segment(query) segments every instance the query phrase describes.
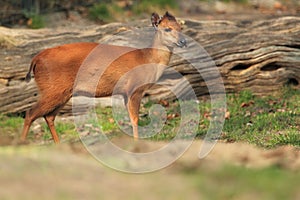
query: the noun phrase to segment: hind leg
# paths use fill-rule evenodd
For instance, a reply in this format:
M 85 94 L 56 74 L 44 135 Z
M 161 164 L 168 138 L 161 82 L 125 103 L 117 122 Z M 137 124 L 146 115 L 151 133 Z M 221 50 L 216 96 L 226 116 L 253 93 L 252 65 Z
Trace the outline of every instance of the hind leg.
M 43 101 L 38 101 L 31 109 L 26 112 L 26 116 L 25 117 L 23 129 L 21 136 L 21 141 L 25 141 L 29 131 L 29 129 L 31 125 L 34 121 L 35 120 L 40 117 L 44 115 L 45 114 L 40 108 L 43 103 Z
M 41 96 L 39 100 L 30 110 L 26 112 L 26 116 L 24 121 L 24 125 L 21 137 L 21 141 L 25 141 L 29 131 L 29 129 L 34 120 L 35 120 L 40 117 L 44 116 L 44 117 L 51 132 L 53 138 L 56 143 L 59 142 L 54 126 L 54 120 L 56 115 L 60 109 L 63 105 L 64 107 L 65 103 L 70 99 L 65 97 L 66 98 L 62 99 L 57 98 L 58 95 L 56 96 L 49 97 L 45 96 Z
M 32 123 L 35 119 L 31 117 L 30 116 L 29 112 L 31 111 L 27 111 L 26 114 L 24 122 L 23 129 L 21 136 L 21 141 L 25 141 L 26 138 L 29 131 L 29 129 Z
M 58 135 L 55 129 L 54 123 L 55 117 L 55 115 L 46 115 L 48 116 L 44 116 L 45 121 L 46 121 L 51 133 L 53 139 L 56 144 L 58 144 L 60 142 L 59 139 Z
M 55 129 L 54 122 L 55 118 L 59 111 L 65 104 L 58 106 L 54 111 L 44 116 L 44 118 L 49 128 L 53 139 L 56 144 L 60 143 L 58 135 Z

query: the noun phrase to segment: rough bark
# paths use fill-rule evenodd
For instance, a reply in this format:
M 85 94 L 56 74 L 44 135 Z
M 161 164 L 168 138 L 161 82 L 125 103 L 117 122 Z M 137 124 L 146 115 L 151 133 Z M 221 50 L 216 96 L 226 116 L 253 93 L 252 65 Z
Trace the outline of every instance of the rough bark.
M 222 77 L 227 92 L 237 92 L 241 90 L 250 90 L 259 95 L 265 95 L 274 93 L 287 84 L 299 88 L 300 76 L 300 17 L 284 17 L 275 19 L 258 21 L 201 21 L 185 20 L 183 33 L 190 37 L 203 47 L 207 53 L 195 57 L 196 62 L 201 63 L 201 74 L 186 60 L 178 55 L 173 56 L 170 64 L 170 68 L 166 70 L 159 82 L 172 88 L 173 92 L 180 95 L 190 92 L 189 83 L 193 87 L 197 96 L 210 94 L 206 85 L 214 85 L 217 78 L 213 70 L 215 65 Z M 126 24 L 114 23 L 98 27 L 96 26 L 73 30 L 52 30 L 48 29 L 38 30 L 13 30 L 0 27 L 0 44 L 1 48 L 0 55 L 1 62 L 0 67 L 0 113 L 21 113 L 28 109 L 37 100 L 38 91 L 34 82 L 25 83 L 24 79 L 29 67 L 31 58 L 38 52 L 43 49 L 66 43 L 85 41 L 101 42 L 105 38 L 126 30 L 135 30 L 131 27 L 144 27 L 149 25 L 148 20 Z M 173 99 L 174 95 L 165 87 L 155 86 L 147 92 L 150 98 L 157 99 L 164 98 Z M 129 44 L 134 41 L 119 36 L 113 43 L 118 44 Z M 188 54 L 196 51 L 197 45 L 192 45 L 185 49 L 181 50 Z M 68 112 L 72 106 L 68 105 L 63 112 Z M 174 70 L 180 73 L 183 77 L 174 72 Z

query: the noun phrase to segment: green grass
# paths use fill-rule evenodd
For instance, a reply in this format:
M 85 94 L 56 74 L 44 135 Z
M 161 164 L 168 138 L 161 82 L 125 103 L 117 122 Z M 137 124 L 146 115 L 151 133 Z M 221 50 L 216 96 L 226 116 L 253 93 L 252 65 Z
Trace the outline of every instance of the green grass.
M 222 0 L 220 1 L 228 3 L 231 2 L 245 4 L 250 2 L 247 0 Z M 214 2 L 211 0 L 200 0 L 198 1 L 210 2 Z
M 0 127 L 2 128 L 15 129 L 19 127 L 23 122 L 22 118 L 20 117 L 11 117 L 4 115 L 0 115 Z
M 126 7 L 122 7 L 115 1 L 108 3 L 103 2 L 95 4 L 89 9 L 89 18 L 92 20 L 97 21 L 102 23 L 106 23 L 116 21 L 123 21 L 130 20 L 134 17 L 135 18 L 143 17 L 147 16 L 155 11 L 163 14 L 166 10 L 174 12 L 179 8 L 177 0 L 154 0 L 150 1 L 146 0 L 140 0 L 139 2 L 135 1 L 130 4 Z
M 245 142 L 266 148 L 270 148 L 288 144 L 300 147 L 300 109 L 299 105 L 300 99 L 300 91 L 289 88 L 284 88 L 280 93 L 274 96 L 260 97 L 254 96 L 250 91 L 243 91 L 238 94 L 229 94 L 227 97 L 227 110 L 231 114 L 225 121 L 222 133 L 219 139 L 228 142 L 236 142 L 240 141 Z M 165 122 L 164 126 L 160 132 L 149 138 L 152 140 L 170 140 L 176 136 L 180 123 L 180 107 L 179 102 L 172 102 L 169 106 L 165 107 L 166 113 L 169 119 Z M 209 99 L 200 101 L 199 108 L 201 117 L 197 135 L 198 138 L 204 138 L 207 132 L 210 122 L 211 115 L 210 110 L 211 105 Z M 115 134 L 121 134 L 116 123 L 109 123 L 113 117 L 110 109 L 99 109 L 97 112 L 98 118 L 105 128 L 102 131 Z M 149 109 L 155 102 L 149 102 L 141 108 L 139 126 L 147 126 L 151 120 L 148 114 Z M 126 124 L 130 125 L 128 118 Z
M 2 135 L 6 134 L 9 135 L 14 134 L 20 130 L 23 125 L 23 119 L 21 117 L 17 117 L 2 115 L 0 113 L 0 134 Z
M 28 23 L 28 27 L 33 29 L 37 29 L 44 28 L 46 26 L 44 16 L 37 14 L 36 14 L 33 12 L 24 12 L 25 16 L 28 18 L 30 23 Z
M 167 10 L 171 11 L 170 10 L 174 11 L 174 10 L 178 9 L 178 2 L 175 0 L 154 0 L 150 1 L 146 0 L 142 0 L 137 3 L 134 4 L 132 8 L 133 13 L 137 15 L 146 14 L 144 13 L 149 14 L 153 12 L 158 10 L 163 12 L 163 11 Z
M 95 20 L 93 21 L 107 22 L 111 21 L 113 18 L 113 16 L 111 14 L 110 8 L 108 4 L 102 3 L 98 3 L 100 4 L 95 4 L 94 6 L 89 9 L 89 15 L 90 19 Z
M 45 26 L 45 24 L 44 17 L 40 15 L 34 15 L 31 17 L 32 23 L 28 26 L 33 29 L 37 29 L 44 28 Z
M 300 115 L 299 117 L 300 110 L 299 106 L 300 98 L 300 92 L 286 87 L 279 95 L 261 98 L 253 96 L 250 92 L 244 91 L 239 94 L 228 95 L 228 109 L 230 113 L 230 118 L 226 120 L 226 122 L 224 126 L 222 139 L 229 141 L 244 141 L 264 147 L 274 147 L 279 145 L 288 144 L 300 146 L 300 136 L 299 132 L 300 128 Z
M 299 105 L 300 101 L 300 91 L 287 87 L 274 96 L 260 97 L 254 96 L 250 91 L 243 91 L 238 94 L 231 94 L 227 95 L 227 110 L 230 115 L 226 120 L 221 135 L 219 139 L 226 142 L 245 142 L 266 148 L 271 148 L 283 145 L 291 145 L 300 147 L 300 109 Z M 96 108 L 96 118 L 90 118 L 85 126 L 86 130 L 96 133 L 102 131 L 110 137 L 119 137 L 124 132 L 119 128 L 119 124 L 126 127 L 126 130 L 131 130 L 130 122 L 127 111 L 117 118 L 114 118 L 111 108 Z M 181 119 L 180 102 L 170 102 L 169 105 L 164 105 L 167 119 L 163 124 L 163 128 L 156 134 L 152 135 L 149 139 L 156 141 L 163 140 L 170 140 L 175 137 L 179 129 Z M 19 117 L 0 115 L 0 129 L 1 135 L 19 135 L 23 126 L 23 118 Z M 200 122 L 197 133 L 197 138 L 204 138 L 210 125 L 211 111 L 210 99 L 201 99 L 199 104 L 200 116 Z M 56 123 L 56 129 L 62 139 L 71 140 L 78 137 L 74 123 L 71 121 L 58 121 Z M 149 102 L 142 106 L 141 105 L 139 125 L 143 127 L 148 125 L 151 121 L 148 111 L 156 102 Z M 51 135 L 45 122 L 42 122 L 42 126 L 40 136 L 42 140 L 49 140 Z M 32 128 L 28 136 L 32 140 L 36 140 Z M 188 134 L 182 138 L 191 138 Z M 155 115 L 161 115 L 160 113 Z
M 60 121 L 55 124 L 55 126 L 56 130 L 59 136 L 62 140 L 73 140 L 78 138 L 78 135 L 75 126 L 72 122 L 62 122 Z M 49 129 L 46 123 L 44 121 L 42 124 L 42 139 L 46 141 L 51 139 L 52 137 Z
M 2 115 L 0 113 L 0 146 L 5 145 L 9 145 L 13 143 L 14 139 L 14 138 L 19 137 L 20 132 L 21 133 L 23 126 L 23 120 L 21 117 Z
M 259 199 L 281 200 L 282 199 L 297 199 L 297 195 L 299 198 L 299 186 L 298 184 L 300 176 L 299 172 L 286 171 L 273 166 L 261 169 L 252 169 L 228 165 L 224 167 L 220 167 L 216 169 L 200 168 L 195 169 L 197 170 L 186 171 L 188 178 L 192 180 L 194 186 L 199 190 L 203 197 L 203 199 Z

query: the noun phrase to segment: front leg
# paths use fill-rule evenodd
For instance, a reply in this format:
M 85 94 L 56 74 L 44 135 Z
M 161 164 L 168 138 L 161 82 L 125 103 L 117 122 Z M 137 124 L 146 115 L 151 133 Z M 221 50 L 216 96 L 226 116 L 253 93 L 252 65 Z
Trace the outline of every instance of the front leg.
M 138 132 L 139 111 L 140 107 L 140 103 L 143 96 L 143 91 L 141 91 L 137 90 L 137 91 L 133 93 L 130 97 L 126 97 L 129 99 L 125 100 L 126 106 L 128 111 L 132 126 L 133 130 L 133 136 L 135 140 L 138 140 L 139 137 Z

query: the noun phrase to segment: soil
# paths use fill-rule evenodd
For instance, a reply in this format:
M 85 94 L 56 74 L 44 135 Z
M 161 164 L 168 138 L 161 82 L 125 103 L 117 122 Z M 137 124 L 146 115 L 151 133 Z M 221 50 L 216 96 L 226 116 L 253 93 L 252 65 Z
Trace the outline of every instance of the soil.
M 271 150 L 261 149 L 247 144 L 239 143 L 231 143 L 231 144 L 219 142 L 208 156 L 203 159 L 199 159 L 198 156 L 202 141 L 195 141 L 185 154 L 171 165 L 159 171 L 140 175 L 122 173 L 109 168 L 105 166 L 92 157 L 79 142 L 68 144 L 62 144 L 54 146 L 34 146 L 2 147 L 0 153 L 1 160 L 0 165 L 0 196 L 4 199 L 106 199 L 156 199 L 159 197 L 165 199 L 183 199 L 187 197 L 190 199 L 201 199 L 201 194 L 195 188 L 192 181 L 186 180 L 186 172 L 200 171 L 203 173 L 213 170 L 217 170 L 225 165 L 233 165 L 242 166 L 246 168 L 262 168 L 275 166 L 287 170 L 298 171 L 300 166 L 300 151 L 290 146 L 286 146 Z M 163 144 L 158 142 L 147 143 L 148 147 L 143 143 L 133 143 L 132 149 L 137 150 L 152 147 L 160 146 Z

